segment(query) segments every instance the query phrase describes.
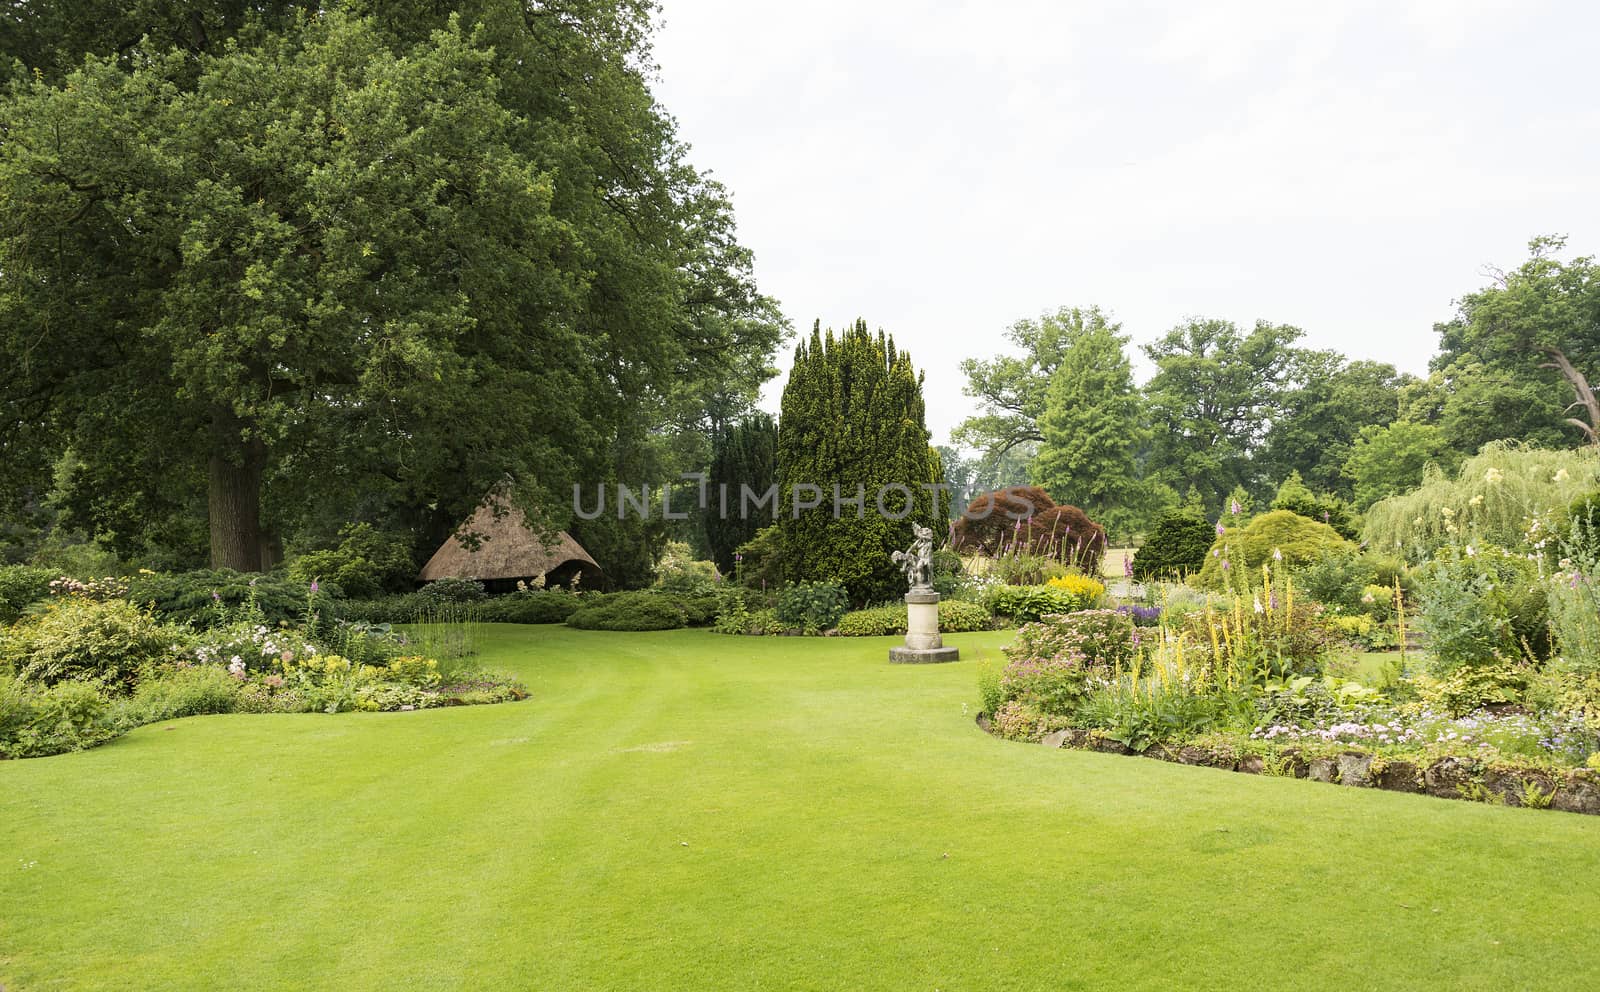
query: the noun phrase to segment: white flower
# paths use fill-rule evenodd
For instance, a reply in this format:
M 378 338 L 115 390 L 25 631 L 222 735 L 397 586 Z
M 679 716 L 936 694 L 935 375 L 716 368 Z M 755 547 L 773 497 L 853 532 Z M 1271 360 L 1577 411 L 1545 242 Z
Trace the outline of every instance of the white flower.
M 1553 482 L 1558 484 L 1567 481 L 1570 477 L 1567 469 L 1563 468 L 1557 471 L 1553 477 Z
M 1275 561 L 1282 561 L 1282 554 L 1280 549 L 1274 548 L 1272 556 Z
M 1490 484 L 1495 484 L 1501 481 L 1503 476 L 1499 469 L 1491 467 L 1486 472 L 1484 477 L 1486 482 Z
M 1263 612 L 1263 607 L 1259 597 L 1253 597 L 1253 606 L 1254 612 L 1258 613 L 1258 614 Z
M 1476 551 L 1472 545 L 1468 544 L 1465 548 L 1465 553 L 1468 558 L 1475 557 Z

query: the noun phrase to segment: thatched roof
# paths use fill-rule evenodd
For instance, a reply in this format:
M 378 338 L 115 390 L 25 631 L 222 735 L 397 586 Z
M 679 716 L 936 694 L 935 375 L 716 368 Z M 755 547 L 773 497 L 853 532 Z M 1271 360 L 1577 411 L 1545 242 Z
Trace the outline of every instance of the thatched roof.
M 419 578 L 424 581 L 454 578 L 489 580 L 531 579 L 544 574 L 552 582 L 565 579 L 580 571 L 586 581 L 598 577 L 601 571 L 598 565 L 565 530 L 555 535 L 549 544 L 529 526 L 522 511 L 503 502 L 496 505 L 497 497 L 491 496 L 456 533 L 476 535 L 475 548 L 462 543 L 455 534 L 448 538 L 423 567 Z

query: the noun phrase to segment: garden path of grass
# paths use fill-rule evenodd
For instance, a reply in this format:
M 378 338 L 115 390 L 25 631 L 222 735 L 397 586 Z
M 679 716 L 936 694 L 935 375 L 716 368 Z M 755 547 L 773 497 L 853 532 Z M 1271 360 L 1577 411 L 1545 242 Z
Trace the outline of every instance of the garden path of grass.
M 147 727 L 93 752 L 0 764 L 0 984 L 9 992 L 69 989 L 591 990 L 1566 989 L 1599 988 L 1600 818 L 1501 808 L 1005 743 L 972 725 L 976 659 L 995 659 L 1007 633 L 953 635 L 965 660 L 948 666 L 888 666 L 885 639 L 732 639 L 694 630 L 632 635 L 498 626 L 483 631 L 486 661 L 519 671 L 534 695 L 524 703 L 400 714 L 202 717 Z

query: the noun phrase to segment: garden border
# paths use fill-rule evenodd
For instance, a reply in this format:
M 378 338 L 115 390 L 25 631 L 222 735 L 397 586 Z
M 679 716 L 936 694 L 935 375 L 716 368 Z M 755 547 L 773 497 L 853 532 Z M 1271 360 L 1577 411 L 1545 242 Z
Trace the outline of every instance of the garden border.
M 1150 758 L 1174 763 L 1258 775 L 1264 774 L 1342 785 L 1525 808 L 1546 808 L 1566 812 L 1600 816 L 1600 773 L 1585 768 L 1561 773 L 1544 768 L 1522 767 L 1448 755 L 1426 764 L 1402 758 L 1389 758 L 1352 748 L 1330 755 L 1305 756 L 1301 748 L 1290 746 L 1276 751 L 1275 772 L 1262 755 L 1236 753 L 1232 748 L 1158 744 L 1140 753 L 1098 731 L 1072 728 L 1055 731 L 1038 742 L 1046 747 Z M 1530 782 L 1549 798 L 1544 806 L 1527 806 L 1522 802 Z M 977 727 L 1000 741 L 987 714 L 978 713 Z

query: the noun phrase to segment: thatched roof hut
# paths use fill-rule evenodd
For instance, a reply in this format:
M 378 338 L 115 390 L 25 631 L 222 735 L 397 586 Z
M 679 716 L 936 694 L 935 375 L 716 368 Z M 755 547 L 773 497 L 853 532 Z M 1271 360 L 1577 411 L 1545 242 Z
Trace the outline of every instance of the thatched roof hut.
M 482 503 L 469 521 L 444 542 L 424 566 L 419 576 L 424 583 L 446 578 L 476 579 L 492 587 L 507 587 L 519 580 L 531 581 L 544 574 L 547 585 L 570 585 L 575 576 L 581 576 L 580 585 L 597 587 L 602 571 L 592 557 L 564 530 L 551 537 L 550 544 L 528 525 L 524 512 L 493 495 Z M 475 539 L 464 544 L 459 535 L 470 535 Z

